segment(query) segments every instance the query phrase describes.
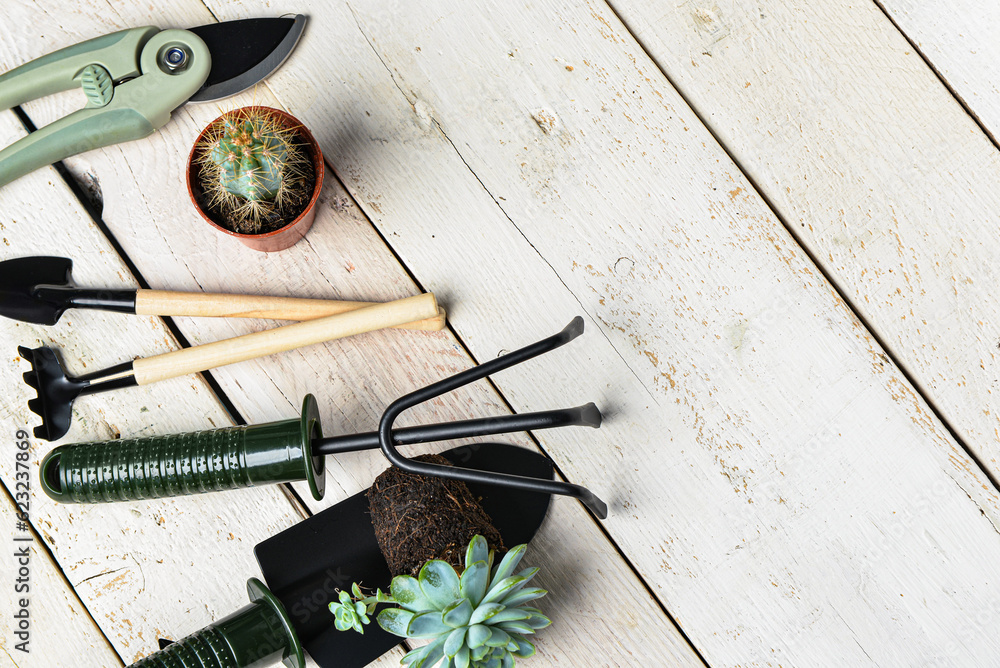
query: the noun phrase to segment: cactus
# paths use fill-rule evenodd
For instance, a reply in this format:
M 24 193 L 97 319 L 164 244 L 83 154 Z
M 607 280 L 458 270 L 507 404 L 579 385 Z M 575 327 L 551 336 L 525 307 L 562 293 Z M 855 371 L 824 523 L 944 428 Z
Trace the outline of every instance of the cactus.
M 311 161 L 294 128 L 287 127 L 273 110 L 263 107 L 246 107 L 226 113 L 209 126 L 196 147 L 201 184 L 208 208 L 216 210 L 234 231 L 246 234 L 255 234 L 265 231 L 277 221 L 290 222 L 306 203 L 310 192 Z

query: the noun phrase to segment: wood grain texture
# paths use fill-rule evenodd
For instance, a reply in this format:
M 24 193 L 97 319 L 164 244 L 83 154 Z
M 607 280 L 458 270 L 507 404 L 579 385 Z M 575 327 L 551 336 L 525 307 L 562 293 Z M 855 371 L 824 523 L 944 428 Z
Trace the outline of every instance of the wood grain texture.
M 986 0 L 957 0 L 953 2 L 901 0 L 876 0 L 877 3 L 928 61 L 930 65 L 957 97 L 980 122 L 995 142 L 1000 133 L 1000 87 L 996 75 L 996 65 L 1000 60 L 1000 46 L 996 38 L 1000 22 L 1000 4 Z
M 548 2 L 524 8 L 440 2 L 413 7 L 401 3 L 335 4 L 308 8 L 323 37 L 307 39 L 268 85 L 318 136 L 338 173 L 424 287 L 450 297 L 455 328 L 480 360 L 554 331 L 581 309 L 589 315 L 588 334 L 570 348 L 495 379 L 519 411 L 598 398 L 610 420 L 601 432 L 538 434 L 568 476 L 614 501 L 608 530 L 713 665 L 986 665 L 995 657 L 997 534 L 996 493 L 881 352 L 605 6 Z M 347 203 L 326 221 L 338 234 L 310 234 L 308 247 L 272 262 L 214 245 L 185 217 L 172 192 L 179 157 L 201 121 L 193 115 L 147 141 L 93 154 L 76 164 L 101 175 L 110 218 L 132 257 L 155 269 L 159 285 L 279 282 L 301 295 L 300 285 L 369 300 L 413 285 L 378 244 L 345 247 L 344 237 L 376 238 Z M 328 395 L 324 418 L 331 430 L 367 427 L 399 389 L 469 362 L 463 351 L 443 334 L 434 351 L 401 345 L 392 332 L 370 349 L 330 346 L 330 359 L 291 356 L 268 370 L 272 388 L 257 369 L 240 365 L 224 377 L 249 415 L 286 414 L 310 385 L 321 385 Z M 594 609 L 594 571 L 604 574 L 608 552 L 588 550 L 597 532 L 589 522 L 577 530 L 578 506 L 557 499 L 569 520 L 547 524 L 539 540 L 567 536 L 538 554 L 569 587 L 545 603 L 583 611 Z M 544 638 L 549 662 L 592 663 L 596 647 L 618 653 L 610 660 L 625 666 L 665 656 L 639 639 L 657 622 L 637 611 L 635 630 L 594 618 Z M 362 454 L 331 461 L 331 496 L 354 489 L 381 462 Z M 471 388 L 416 417 L 504 409 L 497 396 Z M 215 327 L 250 327 L 248 323 L 182 323 L 191 338 L 217 339 Z M 211 5 L 221 19 L 257 13 L 258 6 Z M 378 272 L 353 260 L 371 253 Z M 89 9 L 71 24 L 89 30 Z M 892 133 L 872 138 L 873 144 L 900 140 Z M 206 268 L 230 252 L 233 262 Z M 275 3 L 273 11 L 302 9 Z
M 203 317 L 232 317 L 278 319 L 306 321 L 347 312 L 375 305 L 371 302 L 326 300 L 268 296 L 177 292 L 164 290 L 142 290 L 137 290 L 135 312 L 140 315 Z M 439 331 L 446 327 L 446 313 L 439 307 L 437 315 L 432 318 L 395 326 L 402 329 L 415 329 L 423 331 Z
M 182 637 L 246 604 L 245 581 L 260 574 L 252 553 L 253 545 L 302 519 L 279 487 L 239 490 L 235 494 L 168 499 L 164 501 L 94 506 L 56 505 L 33 485 L 30 515 L 59 566 L 117 652 L 128 664 L 157 649 L 157 639 Z M 20 380 L 28 365 L 15 354 L 14 346 L 47 344 L 58 348 L 71 374 L 104 367 L 137 354 L 156 354 L 179 346 L 158 319 L 89 311 L 70 311 L 53 328 L 0 320 L 0 333 L 11 348 L 0 371 L 5 391 L 0 417 L 9 435 L 38 423 L 26 404 L 36 393 Z M 123 263 L 54 171 L 48 167 L 0 189 L 0 208 L 9 215 L 0 224 L 5 257 L 30 255 L 42 248 L 74 259 L 74 275 L 81 283 L 116 288 L 136 287 Z M 84 442 L 151 433 L 174 433 L 233 424 L 202 378 L 188 377 L 77 400 L 67 442 Z M 110 665 L 101 654 L 81 654 L 73 661 L 56 663 L 57 656 L 42 654 L 37 665 L 105 668 Z M 9 142 L 24 133 L 11 112 L 0 114 L 0 141 Z M 31 439 L 31 478 L 37 482 L 38 464 L 49 446 Z M 0 478 L 11 488 L 15 473 L 13 456 L 0 459 Z
M 71 587 L 44 548 L 37 533 L 16 530 L 17 512 L 7 491 L 0 493 L 0 523 L 9 530 L 4 532 L 6 553 L 0 564 L 0 575 L 4 584 L 0 589 L 0 607 L 4 612 L 7 627 L 0 639 L 0 665 L 4 668 L 45 668 L 74 665 L 111 667 L 123 664 Z M 27 653 L 16 648 L 23 640 L 14 636 L 11 618 L 21 607 L 21 599 L 27 599 L 30 624 Z M 24 546 L 28 547 L 29 591 L 15 592 L 15 583 L 19 577 L 20 562 L 12 555 Z M 31 542 L 15 542 L 15 538 L 31 537 Z M 13 447 L 8 452 L 13 457 Z
M 258 254 L 207 229 L 182 197 L 184 156 L 195 136 L 219 111 L 215 105 L 188 105 L 162 130 L 147 140 L 86 154 L 70 163 L 78 173 L 95 177 L 105 199 L 104 218 L 153 288 L 280 294 L 338 299 L 384 301 L 412 294 L 417 286 L 334 179 L 327 180 L 316 223 L 306 239 L 288 251 L 269 255 Z M 662 665 L 703 666 L 639 578 L 577 503 L 560 499 L 538 538 L 548 549 L 531 549 L 531 563 L 544 569 L 543 585 L 553 588 L 542 607 L 564 621 L 547 630 L 532 665 L 591 665 L 597 655 L 607 665 L 629 666 L 647 658 Z M 373 430 L 383 409 L 399 395 L 471 366 L 471 359 L 451 333 L 384 332 L 258 361 L 222 368 L 214 374 L 248 422 L 258 422 L 297 415 L 302 394 L 313 391 L 319 397 L 326 434 Z M 504 400 L 483 382 L 411 411 L 399 424 L 460 419 L 509 412 Z M 317 510 L 366 487 L 386 463 L 379 453 L 359 453 L 328 459 L 327 497 Z M 24 8 L 24 20 L 45 21 L 46 38 L 72 42 L 108 29 L 104 3 L 80 4 L 72 21 L 52 22 L 48 17 L 68 10 Z M 192 344 L 215 340 L 265 328 L 269 322 L 185 318 L 176 320 Z M 194 25 L 212 20 L 201 3 L 179 3 L 172 6 L 159 25 Z M 63 114 L 75 101 L 59 96 L 28 107 L 37 123 Z M 122 27 L 151 21 L 145 10 L 115 6 Z M 278 105 L 265 88 L 224 102 L 229 107 L 254 101 Z M 560 397 L 539 402 L 532 410 L 583 403 Z M 304 39 L 320 46 L 327 37 L 309 28 Z M 302 62 L 295 53 L 282 69 L 299 70 Z M 596 571 L 608 587 L 591 587 L 589 579 Z M 503 440 L 533 446 L 526 436 L 511 435 Z M 454 295 L 448 288 L 437 296 L 448 306 Z M 384 657 L 377 665 L 395 665 L 399 655 Z M 570 621 L 579 609 L 586 623 L 576 626 Z M 607 617 L 606 610 L 625 608 L 629 613 Z M 427 445 L 408 452 L 440 449 L 443 445 Z M 581 439 L 589 438 L 591 431 L 572 430 Z M 20 52 L 38 48 L 34 42 L 19 47 Z M 514 338 L 512 345 L 529 342 Z
M 685 3 L 655 12 L 647 3 L 615 0 L 614 4 L 636 34 L 804 244 L 917 383 L 919 388 L 996 479 L 1000 474 L 1000 412 L 996 409 L 1000 382 L 1000 305 L 996 252 L 1000 244 L 1000 228 L 992 221 L 1000 200 L 1000 154 L 876 5 L 820 1 L 801 7 L 778 0 L 749 5 L 737 2 Z M 954 26 L 969 21 L 990 22 L 990 12 L 974 17 L 957 11 Z M 738 192 L 732 204 L 740 207 L 746 192 Z
M 431 317 L 439 311 L 434 294 L 426 293 L 342 313 L 274 328 L 135 360 L 133 366 L 136 382 L 141 385 L 195 373 L 231 364 L 289 351 L 294 349 L 380 330 Z
M 493 3 L 420 3 L 352 3 L 313 7 L 311 17 L 329 27 L 321 44 L 305 41 L 295 54 L 304 64 L 278 72 L 268 84 L 316 133 L 338 174 L 425 288 L 454 294 L 450 321 L 476 356 L 483 359 L 557 329 L 581 309 L 588 314 L 590 333 L 572 347 L 494 380 L 518 411 L 555 398 L 599 398 L 610 419 L 597 434 L 542 433 L 537 435 L 568 476 L 611 498 L 615 509 L 605 526 L 712 665 L 827 665 L 974 664 L 992 661 L 998 641 L 975 622 L 983 610 L 993 620 L 996 582 L 985 554 L 999 555 L 997 493 L 893 366 L 684 103 L 604 5 L 548 2 L 510 8 Z M 250 5 L 211 3 L 220 19 L 247 15 Z

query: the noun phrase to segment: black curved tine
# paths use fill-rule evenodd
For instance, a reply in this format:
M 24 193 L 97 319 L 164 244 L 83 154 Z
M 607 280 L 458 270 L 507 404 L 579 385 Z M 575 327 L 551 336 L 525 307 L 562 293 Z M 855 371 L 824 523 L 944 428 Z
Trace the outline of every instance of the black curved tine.
M 396 447 L 414 444 L 560 427 L 567 426 L 585 426 L 599 428 L 603 417 L 593 402 L 577 407 L 538 412 L 506 415 L 402 428 L 392 430 L 392 442 Z M 314 457 L 381 448 L 377 431 L 312 439 L 312 452 Z
M 462 372 L 404 396 L 392 403 L 383 414 L 379 426 L 379 439 L 382 452 L 392 465 L 411 473 L 462 480 L 466 482 L 497 485 L 527 491 L 571 496 L 577 498 L 600 519 L 607 519 L 607 504 L 585 487 L 571 483 L 471 469 L 462 469 L 423 462 L 417 462 L 402 456 L 392 442 L 392 425 L 401 413 L 410 408 L 489 375 L 550 351 L 567 343 L 581 334 L 584 328 L 584 320 L 578 316 L 560 333 Z

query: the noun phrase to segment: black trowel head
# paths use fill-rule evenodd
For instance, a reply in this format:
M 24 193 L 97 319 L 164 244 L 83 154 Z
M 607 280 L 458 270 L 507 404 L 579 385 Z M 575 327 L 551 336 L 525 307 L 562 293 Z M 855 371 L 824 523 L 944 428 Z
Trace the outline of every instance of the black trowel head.
M 63 300 L 55 300 L 43 299 L 36 294 L 36 288 L 41 285 L 48 286 L 69 286 L 72 261 L 67 258 L 48 256 L 35 256 L 11 259 L 0 262 L 0 316 L 35 324 L 54 325 L 67 307 Z
M 337 631 L 327 604 L 338 599 L 338 590 L 348 591 L 354 581 L 367 589 L 388 589 L 392 578 L 374 535 L 366 492 L 361 492 L 257 545 L 255 554 L 269 588 L 283 604 L 304 647 L 321 668 L 346 668 L 365 666 L 401 642 L 401 638 L 383 631 L 373 619 L 362 634 Z M 548 494 L 521 491 L 493 485 L 470 484 L 469 489 L 482 503 L 509 548 L 530 541 L 543 521 L 551 498 Z M 553 478 L 553 465 L 547 458 L 531 450 L 506 444 L 478 444 L 452 449 L 441 454 L 460 467 L 548 479 Z

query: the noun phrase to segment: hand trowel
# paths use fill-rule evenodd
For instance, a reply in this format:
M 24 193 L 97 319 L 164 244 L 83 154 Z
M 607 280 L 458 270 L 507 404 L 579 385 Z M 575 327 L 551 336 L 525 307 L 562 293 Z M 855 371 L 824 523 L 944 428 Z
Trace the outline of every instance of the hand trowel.
M 289 668 L 305 668 L 304 651 L 322 668 L 350 668 L 365 666 L 403 641 L 372 623 L 363 634 L 337 631 L 327 605 L 356 581 L 367 589 L 388 589 L 392 576 L 378 545 L 370 518 L 365 490 L 258 544 L 254 550 L 265 582 L 252 578 L 248 583 L 251 605 L 133 664 L 131 668 L 262 668 L 281 662 Z M 529 542 L 542 523 L 550 502 L 549 494 L 469 481 L 470 492 L 479 499 L 508 546 Z M 460 447 L 441 453 L 457 467 L 552 480 L 554 468 L 548 459 L 533 451 L 506 444 L 480 444 Z

